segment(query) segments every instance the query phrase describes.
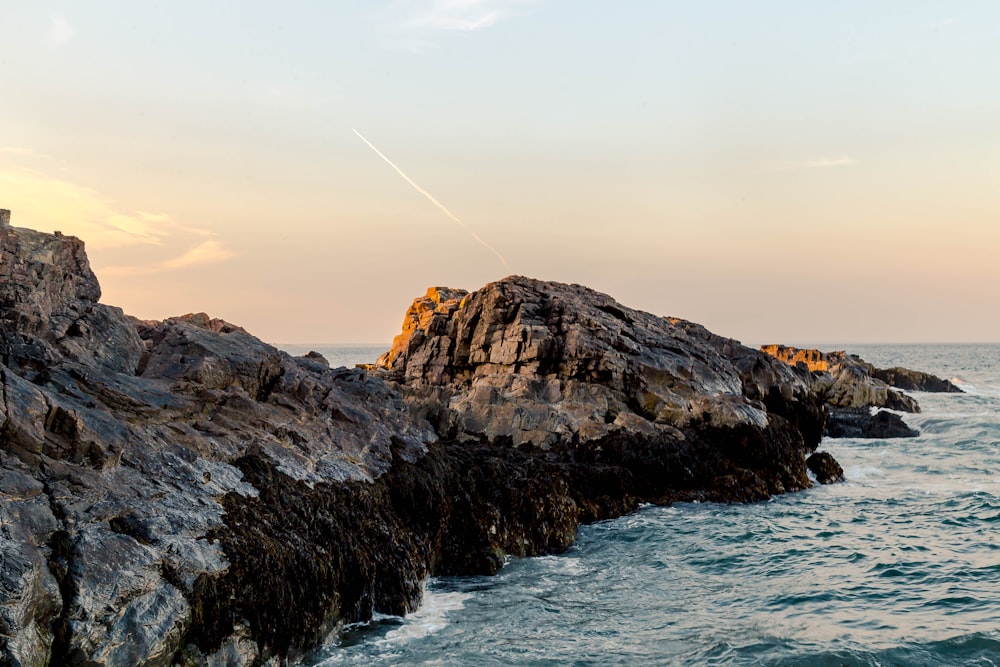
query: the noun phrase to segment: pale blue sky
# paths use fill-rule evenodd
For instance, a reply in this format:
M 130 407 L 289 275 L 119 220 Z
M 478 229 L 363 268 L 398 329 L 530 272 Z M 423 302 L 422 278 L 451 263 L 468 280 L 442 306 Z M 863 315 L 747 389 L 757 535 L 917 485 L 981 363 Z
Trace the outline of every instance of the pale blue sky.
M 108 301 L 147 319 L 200 309 L 243 325 L 272 342 L 389 342 L 410 300 L 435 283 L 474 289 L 509 272 L 469 232 L 479 235 L 507 258 L 511 272 L 590 285 L 640 309 L 692 319 L 745 342 L 1000 340 L 1000 266 L 1000 2 L 579 2 L 535 0 L 418 0 L 387 2 L 0 2 L 0 206 L 14 209 L 14 224 L 74 233 L 85 239 Z M 465 223 L 464 230 L 414 190 L 352 133 L 356 129 Z

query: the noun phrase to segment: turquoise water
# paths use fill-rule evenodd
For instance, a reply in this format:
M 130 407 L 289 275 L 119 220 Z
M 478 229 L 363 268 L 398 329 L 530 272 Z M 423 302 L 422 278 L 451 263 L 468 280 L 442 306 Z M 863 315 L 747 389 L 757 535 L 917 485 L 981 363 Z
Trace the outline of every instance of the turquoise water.
M 847 483 L 811 489 L 754 505 L 681 504 L 670 507 L 646 507 L 633 515 L 581 528 L 578 542 L 563 555 L 511 560 L 497 576 L 430 580 L 423 607 L 408 618 L 385 617 L 345 629 L 308 663 L 325 666 L 426 664 L 439 665 L 1000 665 L 1000 345 L 983 346 L 847 346 L 878 366 L 903 365 L 957 380 L 970 392 L 964 395 L 916 394 L 924 412 L 905 418 L 923 432 L 919 438 L 885 441 L 827 440 L 823 444 L 845 467 Z

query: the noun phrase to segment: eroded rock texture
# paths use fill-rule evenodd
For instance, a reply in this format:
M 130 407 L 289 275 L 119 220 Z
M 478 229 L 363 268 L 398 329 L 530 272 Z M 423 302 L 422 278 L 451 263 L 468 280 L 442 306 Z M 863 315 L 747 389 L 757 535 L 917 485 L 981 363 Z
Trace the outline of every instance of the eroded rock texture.
M 10 227 L 0 216 L 0 665 L 241 665 L 286 663 L 324 638 L 338 623 L 411 610 L 419 603 L 421 583 L 428 574 L 495 573 L 505 556 L 558 552 L 571 545 L 580 522 L 621 515 L 641 503 L 683 500 L 752 501 L 807 487 L 806 456 L 817 447 L 825 427 L 824 401 L 813 374 L 682 320 L 653 317 L 579 286 L 510 278 L 472 293 L 435 287 L 408 310 L 402 333 L 372 371 L 331 368 L 317 353 L 293 358 L 229 323 L 199 313 L 155 322 L 137 321 L 98 301 L 101 291 L 78 239 Z M 820 480 L 837 479 L 836 462 L 827 455 L 812 459 Z
M 809 486 L 804 456 L 816 447 L 823 431 L 824 413 L 802 372 L 692 323 L 633 310 L 585 287 L 511 277 L 470 294 L 434 287 L 411 307 L 391 351 L 378 360 L 374 372 L 403 386 L 412 411 L 428 418 L 442 438 L 462 442 L 507 443 L 563 463 L 608 465 L 618 470 L 629 493 L 644 500 L 659 501 L 682 498 L 707 498 L 724 501 L 753 500 Z
M 918 436 L 920 432 L 908 426 L 896 412 L 915 413 L 921 411 L 915 398 L 898 390 L 962 393 L 960 389 L 948 381 L 927 373 L 903 368 L 879 369 L 855 355 L 849 355 L 842 351 L 825 353 L 814 349 L 802 349 L 778 345 L 769 345 L 761 348 L 766 353 L 808 373 L 807 380 L 813 392 L 826 403 L 829 414 L 826 434 L 831 437 L 885 438 Z
M 315 642 L 321 625 L 355 612 L 346 604 L 322 604 L 297 632 L 275 629 L 260 623 L 243 628 L 251 613 L 274 614 L 257 606 L 257 590 L 240 590 L 233 573 L 249 565 L 242 559 L 268 541 L 267 526 L 242 520 L 240 510 L 279 490 L 263 490 L 248 481 L 245 470 L 262 468 L 290 488 L 339 484 L 361 488 L 390 469 L 397 458 L 416 460 L 436 438 L 428 424 L 410 418 L 401 400 L 382 383 L 357 370 L 330 369 L 321 356 L 292 358 L 232 325 L 198 314 L 157 322 L 134 322 L 118 309 L 99 304 L 100 288 L 78 239 L 0 225 L 0 381 L 2 385 L 0 439 L 0 664 L 25 665 L 166 665 L 178 660 L 224 664 L 228 654 L 241 663 Z M 253 572 L 283 590 L 291 586 L 293 571 L 309 582 L 324 547 L 304 540 L 296 544 L 276 544 L 268 552 L 272 569 Z M 205 590 L 223 598 L 229 623 L 206 615 Z M 272 602 L 291 612 L 305 607 L 307 593 L 293 591 Z M 420 590 L 400 592 L 400 607 L 416 605 Z M 231 543 L 241 541 L 254 547 L 226 553 Z M 308 559 L 308 567 L 293 568 L 293 564 Z

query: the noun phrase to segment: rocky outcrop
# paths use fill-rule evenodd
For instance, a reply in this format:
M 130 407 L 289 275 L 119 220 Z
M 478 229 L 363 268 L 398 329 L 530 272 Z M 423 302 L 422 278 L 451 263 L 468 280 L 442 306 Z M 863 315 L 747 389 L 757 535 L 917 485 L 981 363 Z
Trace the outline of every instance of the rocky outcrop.
M 899 414 L 885 410 L 871 409 L 867 407 L 845 408 L 831 409 L 827 424 L 827 435 L 832 438 L 857 438 L 880 439 L 903 437 L 915 437 L 920 435 L 919 431 L 907 425 Z
M 244 519 L 238 508 L 258 505 L 281 490 L 254 487 L 246 470 L 262 470 L 291 488 L 328 485 L 361 490 L 401 460 L 416 460 L 436 438 L 428 423 L 410 418 L 400 397 L 359 370 L 331 369 L 319 355 L 292 358 L 234 326 L 201 314 L 154 322 L 131 321 L 120 310 L 98 303 L 100 289 L 79 239 L 5 226 L 0 228 L 0 378 L 2 389 L 0 436 L 0 664 L 166 665 L 187 658 L 221 664 L 224 656 L 242 655 L 241 662 L 291 651 L 315 641 L 324 625 L 359 613 L 354 598 L 326 599 L 303 618 L 283 620 L 283 628 L 245 622 L 256 613 L 295 612 L 308 606 L 308 593 L 294 590 L 277 600 L 262 598 L 256 586 L 241 588 L 237 574 L 251 563 L 233 544 L 252 543 L 257 553 L 268 527 Z M 341 548 L 302 540 L 291 544 L 275 542 L 266 554 L 275 569 L 253 575 L 274 577 L 274 583 L 314 579 L 309 570 L 326 568 L 321 556 Z M 413 575 L 411 589 L 397 594 L 397 608 L 417 605 L 423 570 Z
M 289 356 L 229 323 L 196 313 L 158 322 L 134 320 L 99 302 L 100 289 L 79 239 L 0 226 L 0 665 L 285 665 L 342 623 L 415 608 L 426 575 L 496 572 L 505 556 L 558 552 L 570 546 L 579 523 L 619 515 L 643 503 L 683 500 L 752 501 L 810 486 L 805 460 L 822 438 L 826 416 L 812 374 L 684 321 L 643 314 L 585 288 L 513 277 L 471 293 L 435 287 L 408 310 L 403 331 L 372 371 L 330 368 L 321 355 Z M 837 479 L 833 457 L 813 454 L 811 469 L 819 482 Z
M 898 367 L 894 367 L 887 369 L 882 369 L 871 367 L 870 372 L 873 377 L 880 380 L 893 387 L 907 391 L 942 393 L 963 393 L 963 391 L 949 380 L 943 379 L 931 374 L 920 371 Z
M 818 482 L 822 484 L 830 484 L 844 481 L 845 478 L 843 469 L 833 456 L 827 452 L 817 452 L 809 456 L 806 462 L 809 469 L 816 477 Z
M 571 463 L 586 462 L 622 468 L 630 493 L 647 501 L 696 497 L 727 501 L 759 499 L 809 486 L 804 457 L 818 445 L 823 429 L 824 414 L 802 373 L 767 356 L 683 320 L 659 317 L 624 307 L 609 297 L 584 287 L 512 277 L 470 294 L 434 287 L 411 307 L 405 318 L 403 332 L 371 371 L 402 386 L 412 411 L 429 419 L 441 438 L 463 442 L 509 443 L 518 448 L 544 451 L 550 459 Z
M 885 438 L 918 436 L 919 432 L 908 426 L 898 414 L 883 411 L 914 413 L 921 411 L 916 399 L 898 390 L 962 392 L 950 382 L 927 373 L 902 368 L 880 369 L 856 356 L 841 351 L 827 352 L 776 345 L 767 345 L 760 349 L 771 356 L 808 373 L 808 382 L 811 388 L 826 404 L 829 415 L 826 434 L 830 437 Z

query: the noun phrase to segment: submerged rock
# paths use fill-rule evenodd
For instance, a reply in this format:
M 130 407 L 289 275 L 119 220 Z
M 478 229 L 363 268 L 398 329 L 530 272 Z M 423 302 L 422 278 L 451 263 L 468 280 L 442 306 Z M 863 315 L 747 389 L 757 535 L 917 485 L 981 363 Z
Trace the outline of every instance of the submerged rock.
M 845 481 L 844 471 L 838 462 L 827 452 L 816 452 L 807 458 L 807 465 L 810 471 L 816 476 L 817 480 L 820 484 L 830 484 Z

